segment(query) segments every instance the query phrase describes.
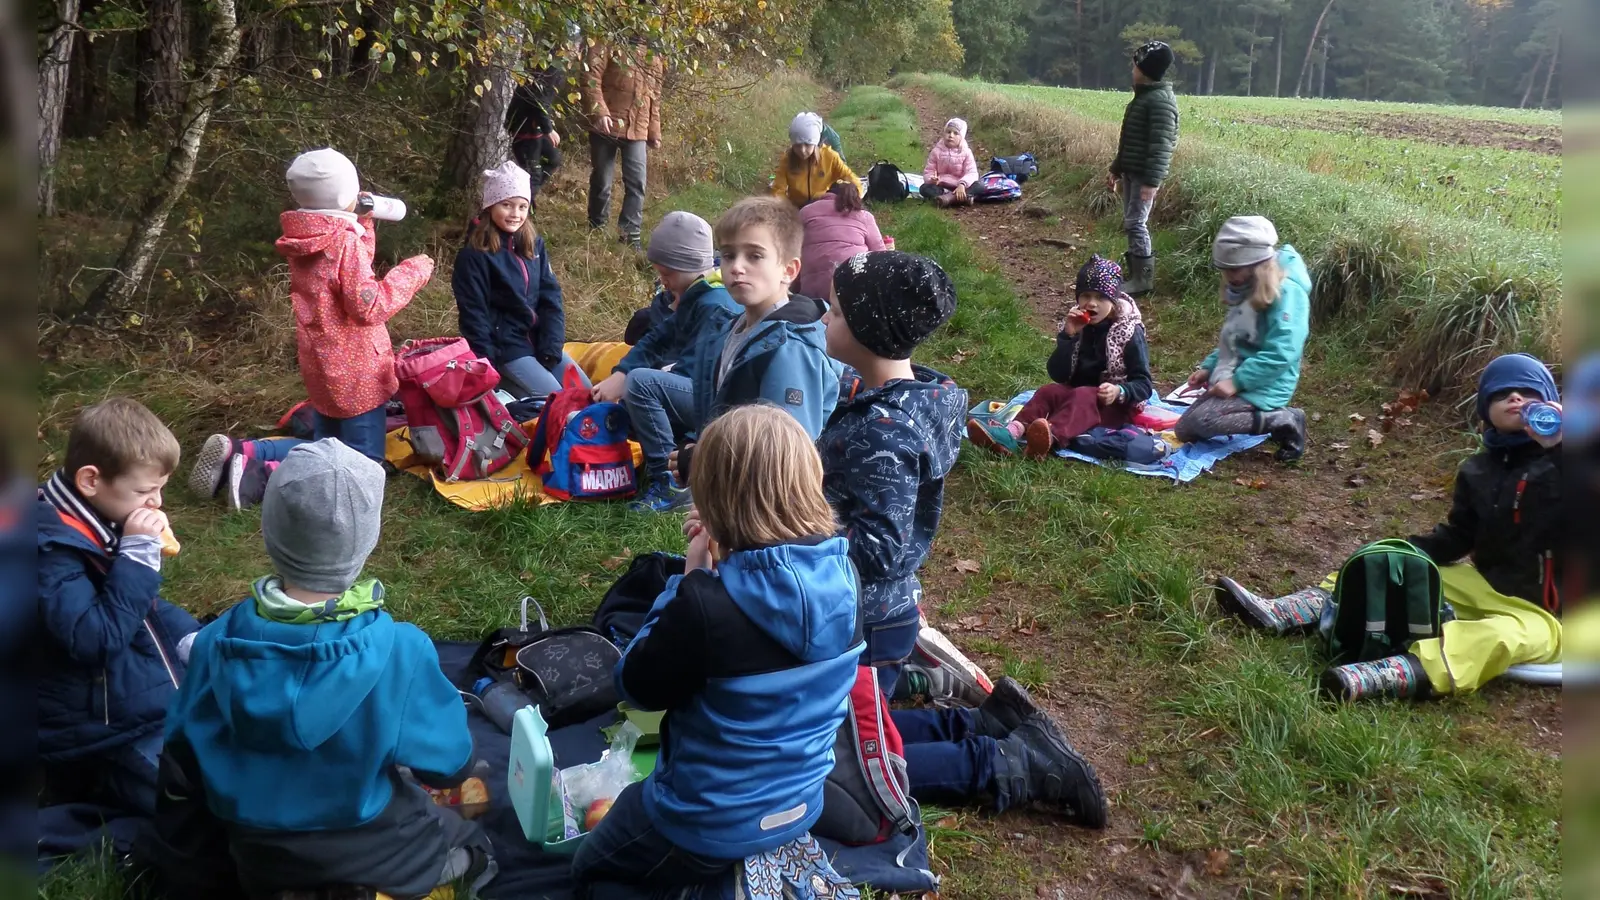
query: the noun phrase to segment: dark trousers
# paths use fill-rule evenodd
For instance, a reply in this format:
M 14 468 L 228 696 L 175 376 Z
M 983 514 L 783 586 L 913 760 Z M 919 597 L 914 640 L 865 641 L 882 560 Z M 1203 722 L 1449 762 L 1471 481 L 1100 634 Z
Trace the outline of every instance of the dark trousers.
M 512 154 L 518 165 L 530 174 L 532 192 L 535 198 L 544 183 L 562 164 L 562 155 L 558 147 L 551 142 L 549 135 L 541 134 L 535 136 L 516 139 L 512 145 Z
M 886 698 L 893 700 L 904 662 L 913 652 L 920 629 L 920 614 L 913 608 L 909 617 L 875 624 L 868 624 L 865 628 L 866 647 L 860 664 L 875 667 L 878 671 L 879 686 Z
M 1106 407 L 1099 404 L 1096 387 L 1073 387 L 1056 383 L 1040 387 L 1019 413 L 1016 420 L 1026 425 L 1041 417 L 1049 422 L 1052 437 L 1057 446 L 1064 446 L 1072 439 L 1086 433 L 1096 426 L 1119 428 L 1127 423 L 1126 407 L 1119 402 Z
M 619 217 L 619 231 L 624 237 L 637 238 L 642 231 L 647 172 L 647 146 L 644 140 L 622 140 L 590 133 L 590 150 L 592 166 L 588 203 L 589 225 L 593 228 L 604 228 L 609 208 L 617 158 L 620 154 L 624 195 Z
M 623 790 L 606 816 L 584 840 L 573 859 L 572 874 L 577 886 L 577 897 L 598 900 L 639 896 L 638 886 L 647 886 L 653 889 L 691 887 L 726 877 L 741 860 L 723 860 L 700 856 L 677 847 L 655 829 L 644 809 L 642 783 L 634 783 Z
M 999 749 L 995 739 L 975 734 L 975 712 L 967 709 L 910 709 L 891 711 L 891 717 L 903 740 L 912 797 L 920 803 L 947 805 L 971 805 L 989 796 Z

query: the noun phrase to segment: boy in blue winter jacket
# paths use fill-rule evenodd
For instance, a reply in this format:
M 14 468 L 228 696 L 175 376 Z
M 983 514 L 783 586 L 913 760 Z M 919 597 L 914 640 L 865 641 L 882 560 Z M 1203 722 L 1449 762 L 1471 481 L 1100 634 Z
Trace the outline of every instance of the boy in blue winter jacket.
M 162 771 L 163 803 L 185 804 L 216 817 L 242 885 L 250 896 L 339 885 L 367 887 L 399 898 L 424 897 L 436 886 L 464 878 L 479 886 L 494 874 L 488 844 L 478 827 L 436 804 L 397 770 L 403 766 L 428 785 L 451 788 L 467 778 L 475 756 L 459 692 L 443 674 L 430 639 L 413 625 L 398 623 L 384 610 L 384 588 L 376 579 L 357 580 L 379 534 L 385 476 L 381 467 L 332 438 L 292 449 L 270 479 L 262 506 L 262 533 L 276 573 L 256 580 L 251 595 L 204 629 L 195 641 L 190 671 L 167 720 L 167 755 Z M 162 815 L 159 825 L 181 817 Z
M 37 683 L 38 751 L 51 799 L 93 801 L 147 816 L 154 813 L 163 719 L 181 678 L 198 623 L 186 612 L 160 599 L 163 534 L 170 533 L 162 506 L 162 489 L 179 462 L 180 448 L 173 434 L 147 409 L 132 399 L 116 398 L 88 407 L 77 417 L 68 440 L 64 466 L 39 488 L 36 509 L 37 533 L 38 620 L 44 632 Z
M 643 782 L 627 787 L 575 856 L 572 870 L 581 890 L 598 883 L 647 885 L 655 890 L 704 884 L 728 876 L 743 858 L 781 848 L 804 836 L 822 813 L 823 785 L 832 767 L 834 737 L 844 718 L 862 644 L 857 618 L 856 576 L 822 490 L 822 468 L 810 436 L 789 416 L 767 404 L 735 408 L 706 427 L 691 478 L 696 507 L 684 527 L 690 539 L 685 575 L 671 577 L 615 670 L 617 686 L 630 703 L 645 710 L 666 710 L 658 766 Z

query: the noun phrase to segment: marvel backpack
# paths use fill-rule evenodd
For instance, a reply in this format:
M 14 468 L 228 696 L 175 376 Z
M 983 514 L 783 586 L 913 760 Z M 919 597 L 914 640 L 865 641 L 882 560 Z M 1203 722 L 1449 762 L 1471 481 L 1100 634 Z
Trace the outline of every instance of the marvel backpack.
M 968 191 L 975 202 L 1003 202 L 1017 199 L 1022 196 L 1022 190 L 1017 180 L 1008 175 L 992 171 L 983 175 L 979 179 Z
M 909 192 L 899 167 L 886 160 L 879 160 L 870 167 L 867 177 L 867 191 L 864 199 L 870 202 L 903 200 L 908 196 Z
M 637 478 L 633 455 L 628 442 L 629 422 L 625 409 L 619 403 L 591 403 L 591 390 L 583 386 L 575 371 L 568 368 L 564 389 L 552 394 L 537 422 L 528 449 L 528 464 L 542 479 L 545 493 L 559 500 L 604 500 L 631 497 L 636 490 Z
M 1372 542 L 1355 551 L 1340 568 L 1332 602 L 1324 612 L 1328 656 L 1335 665 L 1374 660 L 1406 652 L 1413 642 L 1440 636 L 1444 617 L 1441 578 L 1436 564 L 1424 553 L 1405 540 L 1391 539 Z
M 529 438 L 494 393 L 500 377 L 489 362 L 475 355 L 464 338 L 434 338 L 405 342 L 397 356 L 395 368 L 408 428 L 408 440 L 417 458 L 433 468 L 447 482 L 485 478 L 506 467 L 525 449 Z
M 1038 167 L 1032 154 L 1024 153 L 1007 157 L 996 157 L 992 159 L 990 171 L 1000 173 L 1011 177 L 1017 181 L 1019 185 L 1026 182 L 1030 177 L 1038 174 Z

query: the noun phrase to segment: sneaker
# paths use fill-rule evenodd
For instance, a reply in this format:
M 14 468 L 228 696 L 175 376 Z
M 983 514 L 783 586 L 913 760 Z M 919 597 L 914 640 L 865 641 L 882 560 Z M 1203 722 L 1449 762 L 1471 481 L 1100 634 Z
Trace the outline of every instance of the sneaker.
M 670 476 L 653 480 L 644 492 L 629 504 L 629 509 L 634 512 L 651 513 L 664 513 L 682 509 L 693 503 L 689 490 L 676 484 L 674 479 Z
M 623 234 L 619 235 L 619 243 L 625 244 L 632 250 L 636 252 L 644 252 L 640 234 Z
M 229 462 L 226 480 L 227 501 L 230 509 L 236 511 L 250 508 L 260 504 L 264 496 L 269 474 L 268 466 L 257 459 L 241 454 L 235 454 Z
M 1025 457 L 1035 460 L 1042 460 L 1048 458 L 1053 448 L 1054 442 L 1048 420 L 1039 418 L 1028 424 L 1024 436 L 1025 443 L 1024 450 Z
M 1332 700 L 1344 702 L 1386 698 L 1401 699 L 1423 699 L 1431 693 L 1431 685 L 1417 658 L 1411 654 L 1401 654 L 1376 660 L 1331 667 L 1323 672 L 1320 679 L 1320 689 L 1323 696 Z
M 937 707 L 977 708 L 989 699 L 981 688 L 951 666 L 941 664 L 937 661 L 924 659 L 920 661 L 907 661 L 902 665 L 897 696 L 903 694 L 906 699 L 921 699 Z
M 1019 450 L 1019 445 L 1016 437 L 1003 425 L 982 422 L 974 418 L 968 420 L 967 427 L 968 438 L 974 445 L 989 451 L 1003 455 L 1015 455 Z
M 209 499 L 216 496 L 231 459 L 239 451 L 239 443 L 224 434 L 213 434 L 204 443 L 198 453 L 188 481 L 189 489 L 198 496 Z

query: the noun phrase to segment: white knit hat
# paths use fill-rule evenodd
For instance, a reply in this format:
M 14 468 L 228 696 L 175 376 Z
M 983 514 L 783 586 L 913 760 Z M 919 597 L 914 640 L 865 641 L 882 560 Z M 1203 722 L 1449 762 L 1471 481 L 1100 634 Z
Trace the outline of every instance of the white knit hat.
M 303 209 L 326 210 L 345 210 L 355 201 L 360 189 L 357 169 L 348 157 L 330 147 L 300 154 L 293 162 L 286 173 L 288 187 L 295 202 Z
M 809 144 L 814 145 L 820 142 L 824 120 L 815 112 L 801 112 L 794 117 L 789 128 L 790 143 L 799 144 Z
M 964 119 L 958 118 L 952 118 L 947 121 L 945 128 L 948 129 L 954 127 L 962 138 L 965 139 L 968 132 L 968 124 Z
M 1274 256 L 1278 239 L 1276 228 L 1268 218 L 1257 215 L 1231 217 L 1220 229 L 1215 240 L 1213 252 L 1213 263 L 1215 267 L 1225 269 L 1256 265 Z
M 520 198 L 531 201 L 532 195 L 530 174 L 512 161 L 507 160 L 494 170 L 484 170 L 484 181 L 481 208 L 486 209 L 510 198 Z

